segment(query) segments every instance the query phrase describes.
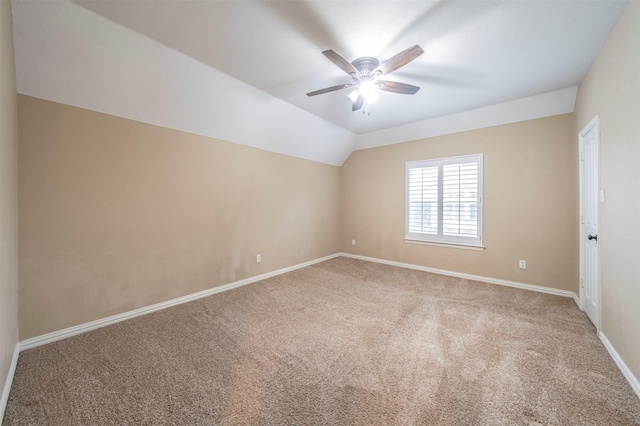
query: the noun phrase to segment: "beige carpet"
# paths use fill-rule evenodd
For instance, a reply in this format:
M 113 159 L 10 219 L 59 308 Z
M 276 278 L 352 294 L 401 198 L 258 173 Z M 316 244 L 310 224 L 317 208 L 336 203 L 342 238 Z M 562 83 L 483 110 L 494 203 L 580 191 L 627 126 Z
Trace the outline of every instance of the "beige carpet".
M 323 263 L 21 353 L 3 424 L 82 425 L 104 424 L 123 425 L 168 424 L 183 425 L 418 425 L 640 425 L 640 402 L 598 340 L 592 325 L 571 299 L 469 281 L 339 257 Z

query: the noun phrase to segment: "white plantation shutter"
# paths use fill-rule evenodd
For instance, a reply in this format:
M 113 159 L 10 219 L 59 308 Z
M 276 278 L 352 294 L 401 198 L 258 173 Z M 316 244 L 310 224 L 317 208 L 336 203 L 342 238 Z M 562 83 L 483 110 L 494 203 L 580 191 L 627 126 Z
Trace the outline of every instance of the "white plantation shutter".
M 481 245 L 481 224 L 482 154 L 468 156 L 447 158 L 407 163 L 406 239 L 472 245 Z
M 478 203 L 478 163 L 468 163 L 466 164 L 457 164 L 443 165 L 443 173 L 442 192 L 444 209 L 443 220 L 443 235 L 449 235 L 468 236 L 477 237 L 478 233 L 477 219 Z
M 438 198 L 439 172 L 438 167 L 426 167 L 422 168 L 414 168 L 409 171 L 409 229 L 413 232 L 417 232 L 431 234 L 437 234 L 438 230 Z

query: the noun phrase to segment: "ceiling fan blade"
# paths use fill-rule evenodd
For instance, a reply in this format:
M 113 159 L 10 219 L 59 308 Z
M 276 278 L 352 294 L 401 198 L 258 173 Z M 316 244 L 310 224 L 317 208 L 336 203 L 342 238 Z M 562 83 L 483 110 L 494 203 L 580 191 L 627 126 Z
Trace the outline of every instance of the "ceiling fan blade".
M 361 109 L 363 105 L 365 99 L 364 96 L 360 95 L 359 95 L 356 101 L 356 102 L 353 103 L 352 107 L 352 111 L 356 111 Z
M 306 94 L 308 96 L 314 96 L 331 92 L 343 89 L 349 87 L 356 85 L 354 84 L 341 84 L 339 85 L 333 86 L 317 90 Z
M 419 91 L 421 87 L 414 86 L 409 84 L 391 81 L 380 80 L 376 80 L 376 84 L 380 90 L 395 93 L 412 95 Z M 382 85 L 378 85 L 378 83 L 382 83 Z
M 324 55 L 336 65 L 343 70 L 350 75 L 354 74 L 359 78 L 363 75 L 350 63 L 336 52 L 332 50 L 327 50 L 322 52 L 323 56 Z
M 424 51 L 419 45 L 415 45 L 397 54 L 378 66 L 372 73 L 374 76 L 376 72 L 381 72 L 382 76 L 388 74 L 412 61 L 424 53 Z

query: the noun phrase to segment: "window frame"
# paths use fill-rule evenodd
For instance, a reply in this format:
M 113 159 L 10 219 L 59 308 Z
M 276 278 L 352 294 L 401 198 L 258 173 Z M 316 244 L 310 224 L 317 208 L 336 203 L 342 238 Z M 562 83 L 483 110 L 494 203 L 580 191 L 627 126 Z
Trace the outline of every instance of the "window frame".
M 405 181 L 405 242 L 458 247 L 463 248 L 476 248 L 483 249 L 483 153 L 458 156 L 437 158 L 424 160 L 406 162 Z M 473 163 L 477 164 L 478 170 L 478 183 L 477 198 L 478 202 L 477 215 L 477 237 L 468 237 L 457 235 L 444 235 L 443 230 L 444 203 L 443 200 L 443 178 L 442 171 L 444 166 L 455 164 L 468 164 Z M 437 234 L 416 233 L 410 231 L 410 173 L 412 169 L 421 168 L 434 167 L 438 166 L 438 175 L 437 196 L 439 206 L 437 220 Z

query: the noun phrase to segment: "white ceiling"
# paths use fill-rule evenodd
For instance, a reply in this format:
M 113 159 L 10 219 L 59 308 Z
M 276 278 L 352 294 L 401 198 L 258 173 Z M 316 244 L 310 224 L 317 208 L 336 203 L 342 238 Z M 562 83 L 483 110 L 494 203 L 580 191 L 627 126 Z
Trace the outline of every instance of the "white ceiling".
M 399 137 L 380 138 L 399 126 L 425 127 L 437 118 L 530 97 L 551 92 L 564 94 L 563 105 L 567 103 L 567 93 L 573 93 L 627 2 L 616 0 L 567 1 L 376 1 L 372 0 L 322 1 L 44 1 L 12 0 L 18 89 L 21 93 L 324 162 L 340 165 L 353 148 L 366 147 L 367 135 L 378 136 L 374 145 L 397 142 Z M 374 56 L 383 61 L 411 45 L 420 44 L 426 53 L 387 78 L 422 87 L 414 97 L 382 92 L 378 102 L 365 108 L 367 114 L 353 112 L 345 90 L 309 98 L 307 92 L 351 80 L 320 53 L 331 48 L 350 61 L 361 56 Z M 558 95 L 549 95 L 550 115 L 558 112 Z M 256 143 L 257 136 L 268 141 Z

